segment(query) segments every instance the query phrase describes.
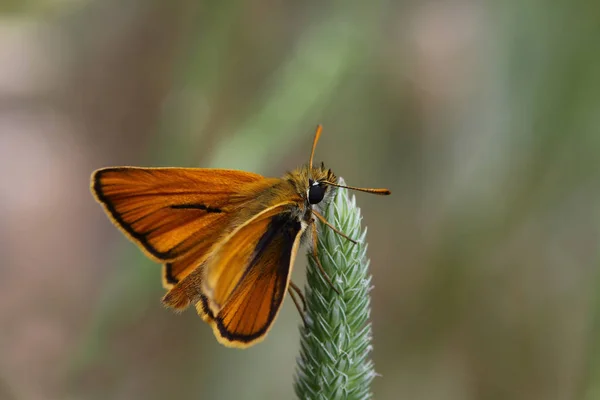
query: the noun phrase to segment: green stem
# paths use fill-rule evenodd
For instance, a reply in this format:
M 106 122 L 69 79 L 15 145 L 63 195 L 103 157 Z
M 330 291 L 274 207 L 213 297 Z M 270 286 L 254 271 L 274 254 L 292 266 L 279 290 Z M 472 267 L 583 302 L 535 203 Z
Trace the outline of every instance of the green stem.
M 324 212 L 327 220 L 350 237 L 360 242 L 356 246 L 321 223 L 318 246 L 319 258 L 324 269 L 331 279 L 340 294 L 335 292 L 321 274 L 316 264 L 310 256 L 307 272 L 307 283 L 305 291 L 307 306 L 306 315 L 307 325 L 301 328 L 301 349 L 296 368 L 295 391 L 299 399 L 368 399 L 372 397 L 370 385 L 375 375 L 374 366 L 369 356 L 372 349 L 371 325 L 368 321 L 370 313 L 370 287 L 371 277 L 368 270 L 369 262 L 366 256 L 367 246 L 365 242 L 366 230 L 361 231 L 361 214 L 354 197 L 349 198 L 346 189 L 339 189 L 335 198 Z

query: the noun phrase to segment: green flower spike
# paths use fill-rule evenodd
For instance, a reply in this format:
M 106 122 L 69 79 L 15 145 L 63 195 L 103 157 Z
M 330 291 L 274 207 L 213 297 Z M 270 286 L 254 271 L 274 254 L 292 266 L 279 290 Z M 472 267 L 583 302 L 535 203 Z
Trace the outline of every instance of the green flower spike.
M 375 374 L 373 363 L 370 358 L 372 333 L 369 321 L 371 278 L 368 270 L 369 262 L 366 257 L 367 246 L 365 242 L 366 230 L 361 231 L 361 214 L 354 197 L 350 198 L 346 189 L 338 189 L 336 196 L 325 212 L 326 220 L 359 243 L 354 244 L 320 223 L 318 250 L 320 262 L 339 293 L 332 289 L 320 272 L 318 266 L 310 254 L 305 293 L 307 310 L 305 314 L 306 326 L 301 327 L 300 355 L 297 360 L 297 368 L 295 380 L 295 391 L 299 399 L 323 400 L 370 399 L 372 395 L 370 386 Z

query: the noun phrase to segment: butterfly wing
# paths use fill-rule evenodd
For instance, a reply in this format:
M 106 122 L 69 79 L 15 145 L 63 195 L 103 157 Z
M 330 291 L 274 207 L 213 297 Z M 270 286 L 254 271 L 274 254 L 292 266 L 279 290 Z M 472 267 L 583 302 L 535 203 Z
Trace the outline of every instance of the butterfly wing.
M 168 293 L 164 300 L 167 305 L 178 308 L 177 305 L 188 304 L 181 299 L 187 295 L 188 301 L 197 302 L 196 307 L 201 317 L 212 325 L 217 339 L 226 346 L 241 348 L 251 346 L 264 338 L 276 317 L 283 301 L 289 282 L 290 275 L 302 234 L 306 228 L 291 211 L 298 205 L 294 201 L 268 208 L 240 227 L 221 242 L 202 270 L 202 277 L 197 277 L 196 271 Z
M 164 288 L 169 289 L 171 288 L 184 278 L 195 268 L 203 264 L 203 263 L 210 255 L 210 250 L 218 241 L 221 238 L 223 229 L 215 229 L 214 231 L 205 233 L 205 236 L 202 241 L 198 243 L 196 247 L 183 256 L 176 260 L 168 261 L 163 265 L 162 276 L 162 283 Z
M 149 257 L 157 261 L 169 261 L 163 269 L 163 283 L 168 289 L 201 263 L 208 251 L 223 234 L 222 229 L 228 226 L 236 211 L 252 198 L 253 191 L 246 190 L 250 185 L 259 191 L 261 182 L 267 180 L 260 175 L 236 170 L 179 168 L 148 168 L 118 167 L 98 170 L 92 175 L 91 189 L 97 200 L 101 203 L 115 225 L 121 229 L 129 239 L 139 245 Z

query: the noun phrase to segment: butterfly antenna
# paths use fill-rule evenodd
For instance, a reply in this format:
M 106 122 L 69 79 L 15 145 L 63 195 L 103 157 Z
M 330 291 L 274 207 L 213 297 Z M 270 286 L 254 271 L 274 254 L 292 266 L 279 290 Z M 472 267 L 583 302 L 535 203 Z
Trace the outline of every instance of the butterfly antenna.
M 323 181 L 322 183 L 332 186 L 353 190 L 380 195 L 390 195 L 391 193 L 392 192 L 388 189 L 378 188 L 363 188 L 341 185 L 335 183 L 327 181 Z
M 323 125 L 319 124 L 316 129 L 315 136 L 313 142 L 311 153 L 309 161 L 309 172 L 312 177 L 312 168 L 315 150 L 322 131 L 322 126 Z

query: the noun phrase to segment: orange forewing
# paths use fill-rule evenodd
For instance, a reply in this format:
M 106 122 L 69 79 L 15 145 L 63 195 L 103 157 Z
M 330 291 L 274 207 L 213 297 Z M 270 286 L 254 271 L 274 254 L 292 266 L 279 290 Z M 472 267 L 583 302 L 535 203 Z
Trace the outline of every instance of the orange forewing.
M 296 216 L 290 212 L 290 202 L 266 210 L 233 233 L 216 248 L 214 256 L 208 261 L 204 270 L 201 301 L 197 306 L 199 314 L 211 323 L 216 336 L 221 343 L 233 347 L 247 347 L 263 339 L 277 315 L 286 292 L 293 264 L 304 228 Z
M 252 198 L 238 195 L 244 192 L 243 187 L 263 179 L 260 175 L 241 171 L 214 169 L 117 167 L 98 170 L 92 176 L 92 191 L 115 223 L 130 239 L 136 243 L 153 259 L 161 261 L 170 261 L 182 259 L 180 263 L 170 263 L 171 278 L 179 279 L 185 275 L 188 268 L 198 265 L 194 255 L 200 257 L 202 252 L 195 250 L 213 243 L 215 231 L 228 225 L 234 211 Z

